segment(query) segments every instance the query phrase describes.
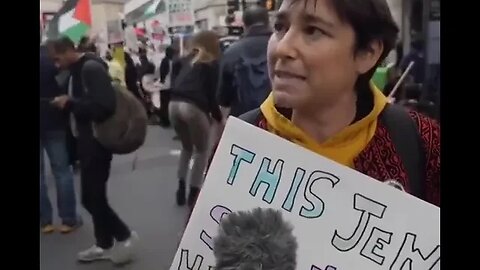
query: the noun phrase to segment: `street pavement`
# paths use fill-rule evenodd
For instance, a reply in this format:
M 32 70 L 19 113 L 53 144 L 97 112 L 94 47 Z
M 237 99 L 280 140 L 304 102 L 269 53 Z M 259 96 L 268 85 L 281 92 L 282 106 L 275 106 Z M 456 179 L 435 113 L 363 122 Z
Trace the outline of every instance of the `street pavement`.
M 67 235 L 56 233 L 40 236 L 40 270 L 105 270 L 114 269 L 137 270 L 161 270 L 168 269 L 174 256 L 183 231 L 187 214 L 187 207 L 178 207 L 175 203 L 175 191 L 177 186 L 176 171 L 180 146 L 179 141 L 173 141 L 174 132 L 170 129 L 165 129 L 150 125 L 145 145 L 134 154 L 119 156 L 114 156 L 109 184 L 109 200 L 111 205 L 128 225 L 139 234 L 140 239 L 137 259 L 131 264 L 120 267 L 114 267 L 109 261 L 86 264 L 76 263 L 76 256 L 77 252 L 91 246 L 94 242 L 91 218 L 79 203 L 78 207 L 84 221 L 84 225 L 76 231 Z M 52 205 L 56 205 L 53 177 L 48 169 L 48 180 L 50 197 L 52 201 Z M 79 176 L 75 177 L 77 196 L 79 198 Z M 137 160 L 134 167 L 135 155 Z M 58 218 L 54 223 L 59 224 Z M 46 162 L 47 168 L 50 162 Z

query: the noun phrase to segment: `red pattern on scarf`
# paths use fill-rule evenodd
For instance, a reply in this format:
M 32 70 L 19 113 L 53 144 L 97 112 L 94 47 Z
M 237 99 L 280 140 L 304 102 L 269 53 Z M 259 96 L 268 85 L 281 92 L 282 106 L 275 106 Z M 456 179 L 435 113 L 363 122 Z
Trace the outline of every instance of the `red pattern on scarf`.
M 401 183 L 407 192 L 411 192 L 408 177 L 401 159 L 385 126 L 379 121 L 374 136 L 367 146 L 354 160 L 354 166 L 356 170 L 380 181 L 384 181 L 394 179 Z M 426 196 L 425 200 L 440 207 L 440 128 L 438 122 L 411 110 L 410 115 L 417 123 L 421 135 L 426 156 L 426 184 L 425 186 Z M 266 119 L 262 118 L 256 126 L 268 131 Z

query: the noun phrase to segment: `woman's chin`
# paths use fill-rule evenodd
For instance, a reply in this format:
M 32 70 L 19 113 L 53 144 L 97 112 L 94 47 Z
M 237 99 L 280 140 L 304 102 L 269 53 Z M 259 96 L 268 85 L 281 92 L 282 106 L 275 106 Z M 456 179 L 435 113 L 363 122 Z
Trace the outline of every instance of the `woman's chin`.
M 273 91 L 273 99 L 276 106 L 284 108 L 292 108 L 294 107 L 296 102 L 295 103 L 296 98 L 289 93 L 288 93 L 281 91 Z

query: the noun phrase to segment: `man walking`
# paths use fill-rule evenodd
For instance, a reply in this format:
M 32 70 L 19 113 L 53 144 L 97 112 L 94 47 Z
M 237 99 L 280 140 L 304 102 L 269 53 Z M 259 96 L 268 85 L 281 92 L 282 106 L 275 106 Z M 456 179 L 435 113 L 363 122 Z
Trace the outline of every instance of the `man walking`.
M 101 145 L 95 138 L 92 126 L 93 122 L 101 122 L 107 119 L 114 113 L 116 105 L 115 94 L 108 71 L 108 67 L 106 63 L 94 54 L 77 52 L 72 41 L 66 36 L 50 43 L 49 47 L 57 65 L 64 69 L 69 69 L 71 73 L 68 95 L 57 96 L 52 102 L 53 105 L 70 113 L 70 117 L 72 132 L 78 139 L 78 152 L 80 161 L 82 196 L 82 202 L 87 211 L 92 215 L 96 244 L 90 248 L 78 254 L 78 260 L 85 262 L 108 259 L 117 264 L 122 264 L 132 260 L 134 248 L 138 239 L 136 233 L 131 231 L 110 206 L 107 197 L 107 183 L 109 176 L 112 157 L 112 153 Z
M 76 210 L 76 198 L 74 190 L 73 175 L 70 167 L 69 156 L 67 148 L 67 119 L 61 111 L 53 107 L 49 102 L 55 97 L 62 94 L 56 79 L 58 72 L 53 62 L 48 57 L 46 46 L 40 46 L 40 219 L 41 231 L 44 233 L 52 233 L 55 229 L 53 226 L 53 215 L 52 206 L 48 194 L 48 188 L 46 184 L 44 157 L 46 152 L 50 161 L 51 167 L 55 180 L 57 195 L 57 205 L 62 224 L 59 228 L 60 232 L 65 234 L 71 232 L 81 225 L 81 220 L 78 218 Z

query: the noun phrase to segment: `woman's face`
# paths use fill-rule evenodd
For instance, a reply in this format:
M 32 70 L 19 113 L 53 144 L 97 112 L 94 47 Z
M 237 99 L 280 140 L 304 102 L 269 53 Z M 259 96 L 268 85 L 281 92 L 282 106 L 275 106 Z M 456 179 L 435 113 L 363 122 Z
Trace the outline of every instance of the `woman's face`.
M 352 27 L 340 20 L 335 11 L 330 5 L 328 0 L 284 0 L 277 15 L 274 26 L 274 33 L 271 37 L 268 46 L 269 75 L 272 82 L 273 94 L 277 106 L 294 109 L 299 108 L 307 109 L 330 103 L 353 91 L 353 87 L 359 74 L 364 73 L 374 66 L 376 62 L 374 53 L 360 53 L 354 54 L 355 35 Z

